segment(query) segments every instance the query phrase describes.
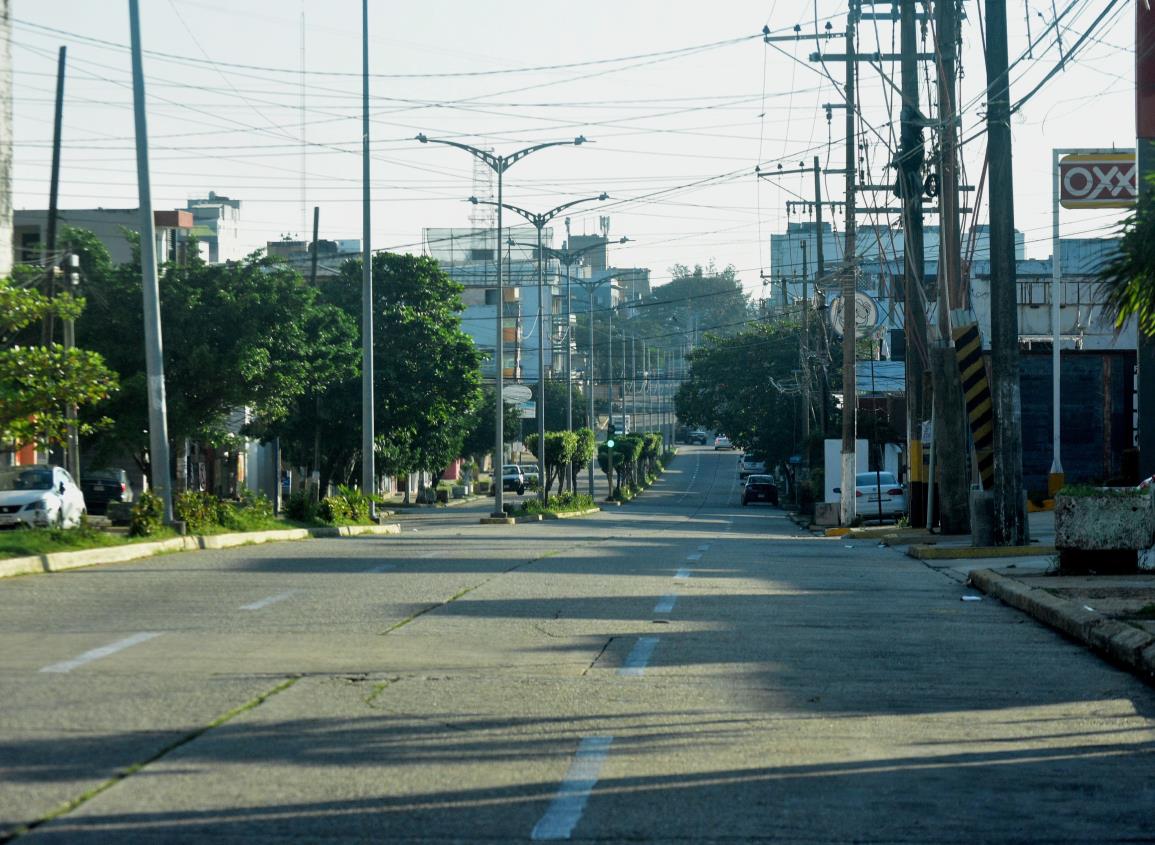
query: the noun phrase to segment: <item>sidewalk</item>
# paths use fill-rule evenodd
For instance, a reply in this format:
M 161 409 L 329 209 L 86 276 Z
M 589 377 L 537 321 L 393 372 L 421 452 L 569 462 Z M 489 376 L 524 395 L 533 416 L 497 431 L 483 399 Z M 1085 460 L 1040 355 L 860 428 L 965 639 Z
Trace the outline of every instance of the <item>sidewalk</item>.
M 968 536 L 946 537 L 919 532 L 892 532 L 893 540 L 877 534 L 879 541 L 897 548 L 963 584 L 1022 611 L 1155 685 L 1155 570 L 1148 561 L 1137 575 L 1084 576 L 1059 575 L 1053 546 L 1054 532 L 1053 512 L 1029 514 L 1032 543 L 1039 551 L 1011 557 L 992 556 L 987 549 L 974 550 Z M 938 549 L 949 554 L 923 554 L 926 548 Z

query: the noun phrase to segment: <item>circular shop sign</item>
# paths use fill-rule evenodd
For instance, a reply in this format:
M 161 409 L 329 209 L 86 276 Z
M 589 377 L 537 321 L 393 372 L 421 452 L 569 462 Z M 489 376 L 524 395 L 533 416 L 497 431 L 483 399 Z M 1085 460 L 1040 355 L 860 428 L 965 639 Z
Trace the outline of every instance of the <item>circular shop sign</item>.
M 878 327 L 880 318 L 878 303 L 870 296 L 861 292 L 856 292 L 854 303 L 855 335 L 860 338 L 867 336 Z M 833 331 L 841 337 L 844 325 L 843 296 L 838 296 L 829 303 L 829 318 Z

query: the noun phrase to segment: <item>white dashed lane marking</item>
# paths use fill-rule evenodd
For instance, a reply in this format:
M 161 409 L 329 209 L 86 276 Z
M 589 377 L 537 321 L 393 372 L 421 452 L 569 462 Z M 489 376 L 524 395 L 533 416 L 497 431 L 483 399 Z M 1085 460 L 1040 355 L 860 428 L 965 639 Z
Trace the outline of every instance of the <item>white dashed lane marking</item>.
M 589 797 L 599 778 L 601 769 L 613 740 L 613 736 L 592 736 L 583 738 L 553 800 L 545 813 L 532 830 L 531 837 L 532 841 L 544 841 L 569 839 L 575 827 L 580 820 Z
M 662 596 L 652 611 L 657 614 L 667 614 L 672 612 L 675 606 L 678 597 L 676 593 Z
M 49 673 L 66 673 L 76 668 L 160 636 L 162 632 L 141 632 L 104 646 L 86 652 L 73 659 L 49 665 L 41 669 L 40 672 Z
M 263 599 L 241 606 L 239 610 L 259 610 L 287 599 L 294 595 L 295 591 L 287 591 L 282 593 L 267 597 Z
M 647 665 L 658 643 L 658 637 L 640 637 L 627 657 L 625 663 L 619 668 L 618 675 L 623 676 L 640 676 L 644 674 Z

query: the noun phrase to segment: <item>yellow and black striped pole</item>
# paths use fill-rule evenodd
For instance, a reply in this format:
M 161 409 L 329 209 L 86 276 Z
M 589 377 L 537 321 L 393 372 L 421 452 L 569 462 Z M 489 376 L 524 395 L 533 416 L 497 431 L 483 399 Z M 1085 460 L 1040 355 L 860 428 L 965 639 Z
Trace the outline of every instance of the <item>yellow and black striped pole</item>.
M 981 336 L 976 322 L 955 327 L 953 333 L 957 360 L 962 382 L 965 403 L 975 450 L 977 466 L 983 489 L 989 490 L 993 488 L 994 460 L 993 446 L 994 424 L 992 395 L 983 354 Z

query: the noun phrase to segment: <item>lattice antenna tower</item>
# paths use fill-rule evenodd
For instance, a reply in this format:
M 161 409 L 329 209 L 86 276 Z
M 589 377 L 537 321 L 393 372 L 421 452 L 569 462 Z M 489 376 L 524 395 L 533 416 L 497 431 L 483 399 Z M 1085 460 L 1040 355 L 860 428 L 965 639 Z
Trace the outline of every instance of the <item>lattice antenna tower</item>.
M 473 196 L 488 202 L 496 202 L 496 197 L 493 169 L 479 159 L 473 158 Z M 480 203 L 472 206 L 469 218 L 472 228 L 492 230 L 496 228 L 496 206 Z M 486 152 L 493 153 L 493 148 L 485 148 Z

